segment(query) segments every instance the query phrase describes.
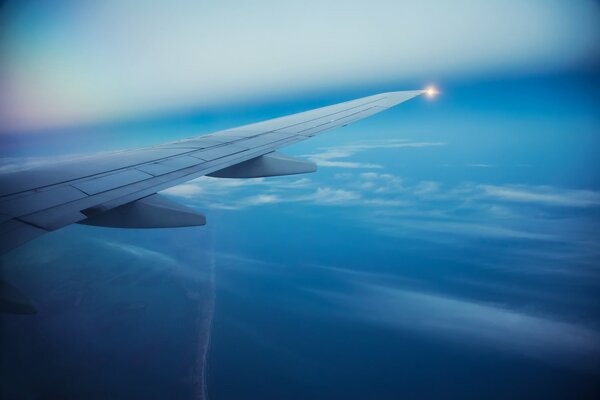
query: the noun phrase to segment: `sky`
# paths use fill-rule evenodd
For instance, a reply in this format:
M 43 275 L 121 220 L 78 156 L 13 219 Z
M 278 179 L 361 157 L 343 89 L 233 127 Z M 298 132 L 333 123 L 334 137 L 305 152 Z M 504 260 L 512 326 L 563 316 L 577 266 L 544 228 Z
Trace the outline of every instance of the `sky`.
M 133 0 L 93 2 L 67 1 L 9 1 L 4 6 L 2 73 L 0 79 L 3 94 L 0 108 L 4 131 L 23 131 L 148 116 L 161 112 L 178 112 L 216 105 L 270 100 L 333 91 L 358 89 L 367 85 L 397 83 L 421 86 L 451 77 L 471 79 L 497 73 L 510 74 L 551 72 L 591 62 L 598 58 L 599 12 L 596 2 L 583 0 L 567 3 L 563 1 L 457 1 L 450 3 L 438 1 L 400 2 L 390 0 L 330 2 L 263 1 L 248 3 L 236 1 L 156 1 L 151 3 Z
M 147 145 L 197 135 L 385 91 L 436 86 L 440 92 L 434 99 L 419 97 L 386 112 L 284 149 L 283 153 L 312 160 L 319 168 L 314 174 L 237 181 L 204 177 L 161 192 L 207 215 L 205 227 L 151 230 L 121 230 L 74 225 L 39 238 L 1 257 L 3 276 L 30 296 L 40 311 L 36 316 L 0 316 L 0 393 L 8 398 L 210 398 L 214 399 L 397 398 L 598 398 L 600 365 L 600 177 L 597 166 L 600 144 L 598 52 L 600 5 L 591 1 L 385 2 L 351 3 L 233 2 L 52 2 L 6 2 L 3 12 L 0 149 L 2 173 L 84 153 Z

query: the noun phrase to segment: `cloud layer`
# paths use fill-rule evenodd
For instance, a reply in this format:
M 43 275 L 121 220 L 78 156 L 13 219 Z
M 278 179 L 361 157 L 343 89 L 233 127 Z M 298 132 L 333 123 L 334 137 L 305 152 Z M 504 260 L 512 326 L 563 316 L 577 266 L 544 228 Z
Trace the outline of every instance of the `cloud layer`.
M 513 309 L 500 305 L 487 304 L 480 301 L 463 299 L 425 291 L 420 291 L 382 284 L 365 284 L 355 280 L 356 290 L 350 293 L 321 292 L 321 295 L 340 307 L 340 312 L 371 323 L 384 325 L 391 328 L 423 334 L 444 340 L 456 341 L 466 346 L 487 347 L 497 348 L 502 351 L 511 351 L 519 354 L 566 364 L 577 367 L 596 368 L 600 353 L 599 336 L 597 332 L 582 325 L 563 321 L 526 311 Z
M 321 152 L 308 156 L 314 160 L 336 161 L 341 164 L 328 165 L 319 173 L 330 175 L 320 181 L 311 176 L 233 180 L 204 177 L 163 192 L 182 198 L 191 205 L 204 210 L 244 210 L 250 208 L 295 204 L 295 208 L 285 208 L 306 213 L 301 207 L 328 207 L 328 214 L 339 212 L 335 215 L 374 235 L 382 235 L 391 240 L 419 240 L 450 248 L 479 248 L 482 243 L 503 245 L 503 251 L 493 253 L 485 260 L 476 261 L 498 268 L 511 268 L 524 259 L 531 260 L 526 272 L 533 274 L 564 274 L 598 277 L 598 272 L 593 263 L 600 257 L 600 247 L 591 239 L 600 235 L 594 217 L 600 209 L 600 191 L 573 189 L 547 185 L 507 184 L 490 184 L 463 182 L 450 184 L 431 180 L 420 180 L 388 172 L 382 164 L 377 170 L 368 164 L 357 162 L 353 157 L 362 152 L 404 148 L 415 150 L 444 145 L 440 142 L 416 142 L 394 139 L 326 148 Z

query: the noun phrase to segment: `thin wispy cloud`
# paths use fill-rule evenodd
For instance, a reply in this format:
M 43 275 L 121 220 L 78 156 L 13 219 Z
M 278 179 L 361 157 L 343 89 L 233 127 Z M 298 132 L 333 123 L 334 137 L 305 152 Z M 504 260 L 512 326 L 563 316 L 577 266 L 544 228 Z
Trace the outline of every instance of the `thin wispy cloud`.
M 533 228 L 527 228 L 521 225 L 500 223 L 499 221 L 488 220 L 483 222 L 469 218 L 447 220 L 443 218 L 421 219 L 414 219 L 406 216 L 394 218 L 391 213 L 372 219 L 379 232 L 398 237 L 407 237 L 418 238 L 447 243 L 462 241 L 466 238 L 477 239 L 502 239 L 548 241 L 559 241 L 563 238 L 552 233 L 541 232 Z
M 361 168 L 364 169 L 369 169 L 384 168 L 381 165 L 372 163 L 364 163 L 348 161 L 335 161 L 330 158 L 334 158 L 330 155 L 325 154 L 321 155 L 315 155 L 308 158 L 319 166 L 324 167 L 346 168 L 357 169 Z
M 349 168 L 356 169 L 361 168 L 366 169 L 379 168 L 383 168 L 382 165 L 371 163 L 364 163 L 353 161 L 342 161 L 339 159 L 344 159 L 352 156 L 358 152 L 344 149 L 342 148 L 334 148 L 332 149 L 327 149 L 320 153 L 306 155 L 305 157 L 314 162 L 321 167 L 326 167 Z
M 470 163 L 472 164 L 467 164 L 468 167 L 479 168 L 489 168 L 493 167 L 493 165 L 484 163 Z
M 189 182 L 167 189 L 160 193 L 183 199 L 191 205 L 200 204 L 208 208 L 224 210 L 238 210 L 247 207 L 278 203 L 286 201 L 298 201 L 289 197 L 292 196 L 298 197 L 297 191 L 310 189 L 314 186 L 310 178 L 264 178 L 242 179 L 215 178 L 204 176 Z M 244 195 L 248 190 L 252 190 L 252 195 Z M 273 191 L 281 192 L 282 195 L 271 193 Z
M 506 350 L 560 364 L 592 368 L 597 366 L 600 349 L 600 333 L 584 325 L 562 320 L 558 318 L 474 300 L 455 297 L 437 293 L 391 286 L 382 284 L 362 283 L 356 280 L 356 290 L 349 293 L 345 292 L 321 291 L 320 294 L 339 306 L 345 315 L 361 319 L 369 323 L 385 325 L 391 328 L 428 335 L 438 339 L 455 341 L 466 346 L 480 346 Z
M 318 166 L 325 167 L 347 168 L 354 169 L 369 169 L 384 168 L 379 164 L 344 160 L 360 153 L 372 150 L 410 148 L 419 148 L 437 146 L 442 146 L 446 144 L 445 142 L 423 142 L 411 141 L 400 139 L 392 139 L 380 142 L 360 143 L 333 147 L 323 148 L 321 152 L 307 155 L 305 156 L 317 164 Z
M 286 177 L 239 181 L 205 178 L 194 181 L 189 188 L 170 190 L 169 194 L 179 196 L 200 209 L 240 210 L 284 204 L 317 207 L 353 207 L 353 213 L 342 214 L 352 223 L 363 229 L 398 240 L 417 240 L 445 246 L 474 247 L 481 240 L 503 243 L 553 243 L 557 245 L 548 250 L 550 259 L 557 260 L 566 254 L 564 245 L 569 247 L 568 256 L 562 263 L 569 263 L 571 268 L 560 268 L 543 255 L 527 257 L 536 263 L 529 268 L 537 273 L 590 274 L 581 260 L 597 255 L 598 250 L 588 238 L 599 233 L 592 222 L 585 224 L 568 213 L 556 218 L 553 207 L 580 209 L 584 207 L 597 207 L 600 192 L 586 190 L 576 190 L 547 186 L 523 185 L 488 185 L 468 183 L 445 185 L 436 181 L 411 179 L 386 172 L 348 170 L 337 174 L 325 185 L 315 179 Z M 509 248 L 504 252 L 507 256 L 522 250 Z M 490 264 L 495 268 L 504 268 L 496 264 L 506 262 L 499 259 Z M 353 151 L 339 150 L 336 155 L 349 154 Z
M 314 298 L 318 298 L 321 312 L 342 319 L 349 319 L 356 323 L 365 323 L 418 335 L 424 335 L 439 341 L 448 341 L 468 348 L 477 347 L 537 359 L 554 365 L 591 371 L 597 371 L 600 361 L 600 333 L 596 327 L 578 319 L 567 319 L 558 312 L 541 312 L 530 306 L 520 306 L 482 300 L 475 297 L 465 297 L 430 288 L 424 280 L 408 276 L 393 270 L 382 271 L 377 269 L 372 270 L 366 265 L 361 269 L 321 264 L 301 265 L 319 276 L 327 276 L 327 286 L 319 285 L 320 279 L 307 286 L 305 282 L 294 282 L 290 275 L 295 276 L 298 265 L 279 264 L 246 255 L 218 253 L 215 259 L 227 261 L 223 266 L 243 273 L 276 276 L 288 283 L 293 290 L 301 290 L 304 294 L 297 303 L 281 305 L 287 312 L 294 311 L 302 313 Z M 498 285 L 496 291 L 515 293 L 514 286 Z M 277 300 L 279 295 L 275 293 L 271 300 Z M 526 290 L 525 295 L 531 297 L 532 293 Z
M 306 196 L 300 198 L 300 201 L 306 201 L 318 204 L 328 205 L 329 204 L 346 204 L 349 202 L 355 201 L 361 197 L 359 193 L 352 191 L 341 189 L 337 189 L 329 187 L 319 187 L 316 191 Z
M 255 206 L 279 203 L 286 200 L 276 195 L 264 194 L 260 194 L 258 195 L 249 197 L 241 200 L 240 203 L 246 206 Z
M 164 264 L 170 266 L 174 266 L 178 263 L 174 258 L 166 254 L 140 246 L 130 244 L 121 242 L 116 242 L 105 240 L 96 240 L 95 243 L 113 251 L 118 251 L 131 256 L 148 262 Z
M 577 190 L 560 188 L 548 186 L 507 185 L 504 186 L 492 185 L 479 185 L 478 187 L 483 191 L 483 195 L 490 197 L 513 202 L 530 203 L 554 206 L 577 207 L 593 207 L 600 206 L 600 192 L 588 190 Z
M 514 208 L 520 204 L 529 204 L 541 206 L 586 207 L 600 207 L 600 192 L 589 190 L 575 190 L 548 186 L 461 184 L 443 187 L 440 182 L 427 180 L 418 181 L 408 180 L 395 174 L 375 172 L 362 172 L 360 173 L 340 173 L 335 175 L 335 185 L 323 185 L 309 178 L 265 178 L 238 180 L 203 177 L 188 183 L 163 191 L 163 193 L 198 201 L 215 200 L 216 195 L 220 197 L 219 203 L 236 203 L 236 208 L 247 206 L 286 202 L 327 203 L 352 203 L 359 199 L 365 204 L 413 204 L 417 207 L 412 211 L 417 212 L 430 202 L 445 202 L 455 208 L 469 207 L 478 213 L 484 213 L 496 218 L 508 218 L 520 216 L 520 209 Z M 248 196 L 242 196 L 249 190 L 261 192 Z
M 195 198 L 203 193 L 202 185 L 193 183 L 189 183 L 180 185 L 164 190 L 162 193 L 178 197 L 189 198 Z
M 32 157 L 6 157 L 0 158 L 0 173 L 11 173 L 41 167 L 47 167 L 56 165 L 58 163 L 65 163 L 86 158 L 93 158 L 105 156 L 116 152 L 113 151 L 105 151 L 103 152 L 96 152 L 92 154 L 88 153 L 79 153 L 48 156 Z
M 159 250 L 140 245 L 128 243 L 121 241 L 102 239 L 93 239 L 93 244 L 102 251 L 113 253 L 118 253 L 121 258 L 125 257 L 130 259 L 143 265 L 144 270 L 140 277 L 141 280 L 151 274 L 176 277 L 182 279 L 183 285 L 188 295 L 194 292 L 197 288 L 190 288 L 186 286 L 185 282 L 196 282 L 197 279 L 206 280 L 211 278 L 212 270 L 209 268 L 198 268 L 197 263 L 199 259 L 207 260 L 207 266 L 214 262 L 214 254 L 208 251 L 203 252 L 195 251 L 194 263 L 190 264 L 189 260 L 179 258 L 179 255 L 172 251 L 165 251 L 164 247 Z
M 234 202 L 236 209 L 247 208 L 247 207 L 269 205 L 281 203 L 300 203 L 322 205 L 352 205 L 362 197 L 358 192 L 324 186 L 322 186 L 309 193 L 299 195 L 287 194 L 289 195 L 261 194 L 240 199 L 239 201 Z

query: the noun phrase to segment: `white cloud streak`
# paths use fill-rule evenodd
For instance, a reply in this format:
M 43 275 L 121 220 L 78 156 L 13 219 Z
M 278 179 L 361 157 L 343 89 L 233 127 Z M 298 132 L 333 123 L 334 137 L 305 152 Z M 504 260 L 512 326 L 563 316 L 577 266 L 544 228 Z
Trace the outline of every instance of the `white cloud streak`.
M 500 305 L 442 295 L 430 292 L 411 290 L 379 284 L 367 283 L 356 283 L 357 290 L 349 294 L 323 291 L 321 295 L 338 304 L 345 315 L 351 315 L 372 323 L 385 325 L 392 328 L 424 334 L 444 340 L 453 340 L 468 346 L 483 346 L 512 351 L 529 356 L 579 367 L 597 364 L 600 353 L 600 336 L 598 332 L 579 324 L 519 310 Z
M 188 183 L 180 185 L 164 190 L 162 193 L 178 197 L 189 198 L 195 198 L 203 193 L 202 186 L 198 184 L 192 183 Z
M 310 301 L 310 296 L 319 298 L 321 312 L 328 313 L 337 318 L 347 319 L 420 335 L 425 335 L 440 341 L 451 341 L 465 347 L 485 348 L 532 358 L 553 364 L 596 372 L 600 366 L 600 333 L 597 328 L 582 321 L 566 319 L 562 315 L 539 312 L 530 306 L 519 307 L 512 305 L 482 300 L 475 297 L 463 297 L 427 289 L 424 281 L 388 271 L 352 269 L 320 264 L 310 264 L 302 266 L 335 280 L 338 284 L 321 287 L 300 282 L 296 287 L 310 295 L 300 297 L 305 301 Z M 240 255 L 228 254 L 216 254 L 217 259 L 229 259 L 236 262 L 223 265 L 253 274 L 275 274 L 289 282 L 289 274 L 296 274 L 296 266 L 279 264 Z M 306 304 L 294 305 L 299 313 L 306 311 Z M 515 288 L 501 286 L 499 290 L 513 292 Z
M 121 252 L 142 260 L 172 266 L 177 265 L 177 261 L 170 256 L 157 251 L 152 250 L 139 246 L 125 243 L 108 241 L 109 240 L 96 240 L 95 243 L 112 250 Z
M 483 196 L 514 202 L 529 203 L 554 206 L 575 207 L 589 207 L 600 206 L 600 193 L 596 191 L 586 190 L 578 190 L 564 189 L 548 186 L 504 185 L 506 186 L 486 185 L 478 185 L 483 192 Z
M 504 250 L 501 258 L 489 263 L 490 268 L 511 269 L 512 258 L 519 259 L 520 246 L 532 242 L 544 243 L 552 247 L 545 247 L 546 254 L 524 255 L 533 262 L 526 271 L 539 274 L 597 275 L 586 260 L 596 259 L 600 249 L 591 238 L 599 233 L 593 221 L 581 221 L 574 212 L 581 208 L 598 206 L 599 191 L 577 190 L 547 186 L 517 185 L 486 185 L 466 183 L 449 186 L 430 180 L 416 181 L 389 173 L 370 171 L 358 172 L 348 170 L 335 174 L 327 186 L 309 178 L 283 178 L 235 181 L 211 178 L 203 178 L 190 183 L 191 187 L 167 192 L 184 198 L 193 206 L 203 209 L 236 210 L 293 203 L 301 206 L 334 207 L 352 207 L 352 212 L 341 214 L 363 229 L 394 239 L 431 242 L 444 246 L 477 246 L 481 243 L 504 242 L 514 243 L 517 247 Z M 556 206 L 563 208 L 557 219 Z
M 445 142 L 415 142 L 399 139 L 386 140 L 388 141 L 372 143 L 362 143 L 346 145 L 334 147 L 324 148 L 322 152 L 304 156 L 315 162 L 318 166 L 325 167 L 331 167 L 357 169 L 372 169 L 383 168 L 383 165 L 372 163 L 364 163 L 353 161 L 340 161 L 340 159 L 345 159 L 360 153 L 371 150 L 386 149 L 413 148 L 419 148 L 445 145 Z

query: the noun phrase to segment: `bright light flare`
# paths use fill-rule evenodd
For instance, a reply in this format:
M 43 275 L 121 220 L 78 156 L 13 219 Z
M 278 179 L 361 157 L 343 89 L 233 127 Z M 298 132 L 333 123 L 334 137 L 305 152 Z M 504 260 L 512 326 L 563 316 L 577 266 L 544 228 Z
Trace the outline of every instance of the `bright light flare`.
M 436 96 L 440 92 L 433 86 L 429 86 L 425 89 L 425 93 L 427 97 L 432 98 Z

